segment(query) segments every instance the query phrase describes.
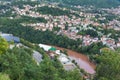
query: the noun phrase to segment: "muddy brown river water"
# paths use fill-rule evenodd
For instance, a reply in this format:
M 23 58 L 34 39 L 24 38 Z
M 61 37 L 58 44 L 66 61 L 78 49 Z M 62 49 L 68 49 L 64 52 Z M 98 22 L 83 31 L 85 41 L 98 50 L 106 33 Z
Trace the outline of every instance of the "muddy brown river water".
M 85 70 L 86 72 L 91 74 L 95 74 L 95 70 L 96 66 L 94 63 L 90 62 L 90 61 L 87 56 L 77 52 L 67 49 L 66 49 L 68 54 L 70 58 L 76 61 L 79 67 Z M 56 48 L 60 50 L 64 50 L 64 48 L 56 47 L 55 45 Z

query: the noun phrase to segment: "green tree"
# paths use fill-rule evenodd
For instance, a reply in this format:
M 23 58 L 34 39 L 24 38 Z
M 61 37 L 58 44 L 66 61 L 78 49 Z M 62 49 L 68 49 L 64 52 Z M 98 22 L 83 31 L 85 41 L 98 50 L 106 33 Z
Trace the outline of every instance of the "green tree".
M 102 78 L 100 77 L 106 78 L 103 80 L 108 80 L 106 79 L 111 80 L 119 80 L 120 78 L 120 55 L 118 53 L 107 48 L 105 48 L 101 50 L 101 56 L 98 57 L 98 58 L 100 61 L 100 63 L 97 67 L 97 79 Z
M 64 80 L 83 80 L 81 76 L 79 75 L 81 75 L 79 71 L 76 69 L 68 72 L 68 77 Z
M 5 53 L 5 52 L 8 48 L 8 44 L 6 40 L 0 37 L 0 54 Z
M 97 80 L 109 80 L 107 78 L 101 77 Z
M 0 73 L 0 80 L 10 80 L 9 76 L 6 74 L 4 74 Z

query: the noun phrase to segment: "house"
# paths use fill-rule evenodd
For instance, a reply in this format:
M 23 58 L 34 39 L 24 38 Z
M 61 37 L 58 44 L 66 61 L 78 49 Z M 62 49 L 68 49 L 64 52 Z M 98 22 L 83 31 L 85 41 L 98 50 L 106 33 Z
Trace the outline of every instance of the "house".
M 60 50 L 58 50 L 54 47 L 47 45 L 43 44 L 39 44 L 39 46 L 45 50 L 51 59 L 53 59 L 56 55 L 57 57 L 57 58 L 62 64 L 64 68 L 64 69 L 68 71 L 69 70 L 71 70 L 77 67 L 74 65 L 76 64 L 72 63 L 71 59 L 67 58 L 69 57 L 63 53 L 60 52 Z M 36 57 L 37 57 L 37 56 L 36 55 Z
M 56 48 L 53 47 L 48 45 L 43 44 L 39 44 L 39 46 L 45 50 L 52 60 L 57 54 L 56 53 Z
M 61 54 L 60 50 L 56 50 L 55 52 L 58 56 L 59 55 Z
M 64 69 L 68 71 L 71 70 L 75 69 L 76 68 L 75 64 L 71 63 L 67 64 L 65 64 L 63 65 Z
M 52 47 L 44 44 L 39 44 L 39 47 L 44 49 L 45 51 L 49 51 L 51 48 Z
M 19 43 L 20 42 L 20 38 L 18 37 L 13 36 L 13 39 L 15 43 Z
M 117 47 L 120 47 L 120 42 L 118 42 L 117 45 Z
M 64 68 L 64 69 L 68 71 L 76 68 L 75 64 L 73 63 L 72 63 L 71 59 L 68 58 L 65 54 L 61 53 L 61 54 L 58 58 L 58 59 L 62 64 Z
M 56 48 L 52 47 L 51 47 L 48 52 L 47 52 L 49 56 L 53 59 L 57 54 L 56 53 Z
M 65 64 L 69 62 L 69 59 L 66 57 L 59 57 L 60 62 L 63 64 Z
M 48 50 L 51 51 L 55 52 L 56 50 L 56 48 L 52 47 Z

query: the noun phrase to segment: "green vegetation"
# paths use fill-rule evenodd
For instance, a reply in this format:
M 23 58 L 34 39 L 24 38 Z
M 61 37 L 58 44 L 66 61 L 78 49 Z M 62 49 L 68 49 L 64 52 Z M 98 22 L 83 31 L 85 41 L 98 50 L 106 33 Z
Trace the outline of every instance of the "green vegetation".
M 118 37 L 120 37 L 119 32 L 120 34 L 120 31 L 117 31 L 113 29 L 104 29 L 103 33 L 106 35 L 111 34 L 110 37 L 111 38 L 116 39 L 114 40 L 118 40 Z
M 0 72 L 0 80 L 10 80 L 9 76 L 6 74 L 1 74 Z
M 88 54 L 88 55 L 93 54 L 100 54 L 100 49 L 106 46 L 101 43 L 103 42 L 99 42 L 97 43 L 92 43 L 92 44 L 88 46 L 80 47 L 78 49 L 80 52 Z
M 11 20 L 7 19 L 2 19 L 1 21 L 0 19 L 1 27 L 0 25 L 0 30 L 7 33 L 11 33 L 19 37 L 34 43 L 40 43 L 54 45 L 61 47 L 68 48 L 72 49 L 70 48 L 74 47 L 72 48 L 77 48 L 81 42 L 80 40 L 76 41 L 68 38 L 69 37 L 53 34 L 55 33 L 48 30 L 44 32 L 42 31 L 32 29 L 34 28 L 28 27 L 24 27 L 19 24 L 20 23 L 19 20 L 13 20 L 15 19 Z
M 8 44 L 6 40 L 0 37 L 0 54 L 5 53 L 8 48 Z
M 0 21 L 1 22 L 1 24 L 5 24 L 5 22 L 8 22 L 8 24 L 10 24 L 9 22 L 15 21 L 14 22 L 17 22 L 19 25 L 20 23 L 28 23 L 29 24 L 29 23 L 38 23 L 39 22 L 47 23 L 47 20 L 41 17 L 35 18 L 34 17 L 29 17 L 29 16 L 21 16 L 21 17 L 15 19 L 12 19 L 12 20 L 8 18 L 5 18 L 5 17 L 0 18 L 1 20 L 3 20 L 3 21 Z M 6 21 L 4 22 L 4 21 Z
M 101 7 L 99 8 L 103 7 L 101 8 L 106 7 L 116 7 L 120 5 L 120 0 L 48 0 L 46 1 L 51 1 L 60 2 L 64 4 L 72 5 L 76 5 L 87 6 L 92 6 L 90 5 L 97 7 Z
M 5 52 L 3 53 L 5 54 L 1 54 L 0 59 L 0 80 L 49 80 L 47 79 L 52 80 L 74 80 L 72 79 L 79 80 L 83 80 L 80 75 L 79 69 L 78 71 L 77 69 L 70 71 L 65 71 L 61 64 L 56 58 L 53 60 L 51 60 L 45 52 L 41 49 L 40 48 L 38 49 L 34 43 L 34 45 L 31 43 L 27 41 L 25 41 L 22 39 L 21 38 L 22 43 L 27 45 L 31 48 L 29 49 L 30 48 L 19 47 L 20 48 L 14 47 L 13 49 L 9 49 Z M 38 66 L 34 60 L 32 54 L 33 56 L 33 51 L 32 51 L 35 47 L 35 50 L 39 51 L 43 56 L 44 54 L 44 57 L 42 61 L 39 66 Z
M 3 17 L 10 17 L 15 15 L 16 14 L 12 14 L 12 10 L 9 4 L 7 5 L 0 5 L 0 16 Z M 3 10 L 4 8 L 4 12 Z M 3 12 L 2 13 L 2 11 L 3 11 Z
M 63 67 L 60 62 L 56 58 L 52 60 L 50 59 L 43 49 L 40 48 L 37 44 L 41 43 L 46 44 L 53 45 L 70 49 L 74 50 L 78 52 L 81 52 L 88 55 L 91 60 L 96 62 L 98 65 L 96 71 L 97 71 L 96 75 L 95 80 L 119 80 L 120 78 L 120 57 L 119 52 L 120 54 L 120 50 L 119 48 L 114 51 L 107 49 L 109 48 L 100 49 L 107 46 L 103 45 L 101 42 L 90 44 L 92 45 L 81 47 L 80 45 L 82 41 L 80 39 L 76 40 L 73 40 L 65 36 L 61 35 L 57 35 L 53 32 L 59 31 L 61 29 L 58 27 L 54 27 L 52 32 L 48 30 L 46 31 L 33 30 L 35 29 L 28 26 L 24 27 L 19 23 L 35 23 L 42 22 L 46 23 L 48 21 L 43 18 L 36 18 L 25 16 L 17 17 L 12 19 L 6 18 L 3 17 L 17 16 L 12 14 L 11 9 L 4 14 L 0 14 L 1 18 L 0 19 L 0 31 L 8 33 L 10 33 L 21 38 L 21 43 L 30 48 L 20 47 L 19 48 L 15 47 L 12 49 L 8 49 L 8 42 L 0 37 L 0 80 L 83 80 L 80 74 L 85 72 L 82 70 L 80 71 L 76 69 L 71 71 L 65 71 Z M 77 0 L 73 2 L 73 0 L 62 0 L 64 4 L 77 5 L 91 5 L 99 7 L 112 7 L 110 6 L 116 7 L 119 3 L 115 2 L 115 0 L 104 0 L 99 1 L 93 0 L 89 0 L 85 1 L 81 0 Z M 93 29 L 83 30 L 78 33 L 78 34 L 85 35 L 89 35 L 93 37 L 95 37 L 99 36 L 97 32 L 98 31 L 102 32 L 103 34 L 107 35 L 111 33 L 110 37 L 115 39 L 116 40 L 120 37 L 119 32 L 112 29 L 109 29 L 101 30 L 91 25 L 91 27 L 93 27 Z M 42 14 L 50 14 L 54 16 L 64 15 L 68 15 L 73 14 L 69 11 L 65 10 L 65 11 L 58 8 L 52 8 L 46 6 L 42 7 L 41 7 L 36 10 L 37 11 Z M 39 66 L 38 66 L 33 58 L 33 50 L 35 50 L 39 52 L 43 57 L 42 56 L 43 61 L 41 62 Z M 19 6 L 20 8 L 24 8 L 23 5 L 25 4 L 29 4 L 33 6 L 39 3 L 35 2 L 32 4 L 33 3 L 29 2 L 23 2 L 19 1 L 21 2 L 13 2 L 13 5 Z M 113 20 L 113 19 L 117 17 L 113 15 L 106 15 L 106 20 L 104 21 L 98 21 L 101 23 Z M 2 8 L 6 9 L 11 7 L 0 5 L 0 11 Z M 68 24 L 66 24 L 65 29 L 66 31 L 68 28 Z M 67 55 L 67 51 L 65 50 L 62 52 Z M 33 44 L 29 42 L 33 42 L 35 44 Z M 74 15 L 78 16 L 79 15 L 75 14 Z M 76 63 L 74 60 L 72 62 Z M 100 16 L 96 16 L 96 18 L 98 17 Z M 56 49 L 52 49 L 50 50 L 54 50 Z
M 43 6 L 45 7 L 41 7 L 37 8 L 37 12 L 41 13 L 42 14 L 49 14 L 53 16 L 68 15 L 70 14 L 70 11 L 65 10 L 65 11 L 58 8 L 49 7 L 47 6 Z
M 60 31 L 60 27 L 53 27 L 53 31 Z
M 38 1 L 33 1 L 35 2 L 28 0 L 24 1 L 26 0 L 22 1 L 24 0 L 12 0 L 12 4 L 13 6 L 17 6 L 22 9 L 23 8 L 23 4 L 24 5 L 30 4 L 28 5 L 33 6 L 40 4 L 39 3 Z
M 9 6 L 5 5 L 0 5 L 0 10 L 5 9 L 11 8 Z
M 83 30 L 78 32 L 78 35 L 84 35 L 82 36 L 89 35 L 92 37 L 97 37 L 98 35 L 97 31 L 96 31 L 89 29 L 87 30 Z
M 107 21 L 111 21 L 117 18 L 118 16 L 108 13 L 110 14 L 103 17 L 107 17 L 106 18 Z
M 22 16 L 22 17 L 18 19 L 20 21 L 24 23 L 35 23 L 42 22 L 47 23 L 47 20 L 41 17 L 36 18 L 27 16 Z
M 102 80 L 119 80 L 120 78 L 120 71 L 119 73 L 120 69 L 120 54 L 119 54 L 115 51 L 113 51 L 107 48 L 103 48 L 101 51 L 101 56 L 98 57 L 98 58 L 100 62 L 100 63 L 97 68 L 97 74 L 96 78 Z
M 41 43 L 46 44 L 53 45 L 66 48 L 74 50 L 78 52 L 82 52 L 82 53 L 91 55 L 92 54 L 99 54 L 99 50 L 103 47 L 105 46 L 103 45 L 101 44 L 103 43 L 98 43 L 96 44 L 94 43 L 89 46 L 82 47 L 78 46 L 80 45 L 82 41 L 79 38 L 77 41 L 67 38 L 69 37 L 53 34 L 55 33 L 48 30 L 43 32 L 44 31 L 34 30 L 33 28 L 29 27 L 24 27 L 19 24 L 15 24 L 20 22 L 17 21 L 19 20 L 15 21 L 17 20 L 9 20 L 4 19 L 0 21 L 2 25 L 0 28 L 0 30 L 4 32 L 13 34 L 17 36 L 19 36 L 19 37 L 34 43 L 39 43 L 37 44 Z
M 44 32 L 36 30 L 33 29 L 29 27 L 24 27 L 19 26 L 15 27 L 4 27 L 4 30 L 1 26 L 0 30 L 2 30 L 4 32 L 11 33 L 15 35 L 25 39 L 26 40 L 31 41 L 29 42 L 40 43 L 54 45 L 67 48 L 73 48 L 71 47 L 77 48 L 77 47 L 80 43 L 80 41 L 75 41 L 71 39 L 67 38 L 69 37 L 54 34 L 53 32 L 48 31 L 48 30 Z

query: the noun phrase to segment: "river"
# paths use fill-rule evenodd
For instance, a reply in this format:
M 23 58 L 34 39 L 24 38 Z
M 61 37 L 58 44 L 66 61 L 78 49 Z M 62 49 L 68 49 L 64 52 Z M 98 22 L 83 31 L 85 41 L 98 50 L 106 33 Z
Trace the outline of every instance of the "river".
M 91 74 L 95 74 L 95 70 L 96 66 L 94 63 L 90 62 L 90 61 L 87 56 L 77 52 L 67 49 L 66 49 L 68 54 L 71 59 L 75 60 L 80 68 L 85 70 L 87 73 Z M 64 50 L 65 48 L 56 47 L 55 45 L 56 48 L 60 50 Z

